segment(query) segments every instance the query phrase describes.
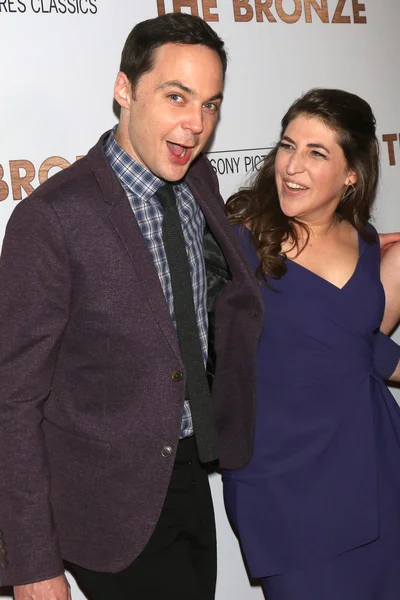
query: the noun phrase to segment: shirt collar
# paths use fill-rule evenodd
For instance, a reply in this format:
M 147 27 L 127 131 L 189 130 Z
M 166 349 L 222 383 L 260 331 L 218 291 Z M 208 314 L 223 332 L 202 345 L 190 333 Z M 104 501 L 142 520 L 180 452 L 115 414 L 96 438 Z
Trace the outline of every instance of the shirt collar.
M 104 147 L 105 153 L 110 165 L 123 187 L 128 191 L 138 196 L 142 201 L 147 202 L 153 197 L 156 192 L 165 182 L 132 158 L 129 154 L 122 149 L 115 139 L 115 133 L 117 126 L 115 126 L 106 139 L 104 143 Z M 181 184 L 175 186 L 179 188 Z

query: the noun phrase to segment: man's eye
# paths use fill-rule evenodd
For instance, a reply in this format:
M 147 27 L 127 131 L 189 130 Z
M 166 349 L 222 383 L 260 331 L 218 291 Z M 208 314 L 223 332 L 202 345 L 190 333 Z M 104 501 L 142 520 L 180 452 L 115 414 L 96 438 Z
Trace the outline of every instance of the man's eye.
M 279 147 L 285 149 L 285 150 L 289 150 L 293 148 L 292 147 L 291 144 L 284 142 L 280 142 L 279 145 Z
M 183 101 L 183 97 L 178 94 L 170 94 L 169 97 L 173 102 L 179 102 Z
M 219 110 L 219 105 L 216 104 L 212 102 L 208 102 L 210 103 L 205 103 L 204 106 L 207 110 L 210 110 L 216 112 Z

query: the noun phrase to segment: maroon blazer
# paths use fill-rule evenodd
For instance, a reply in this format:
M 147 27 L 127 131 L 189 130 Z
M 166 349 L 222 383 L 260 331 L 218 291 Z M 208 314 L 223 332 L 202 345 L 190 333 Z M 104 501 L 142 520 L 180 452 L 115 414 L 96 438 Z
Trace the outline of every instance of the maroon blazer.
M 0 264 L 0 534 L 0 585 L 22 584 L 54 577 L 63 572 L 62 558 L 92 570 L 115 572 L 128 566 L 143 549 L 157 523 L 169 482 L 178 440 L 186 382 L 172 377 L 176 369 L 184 372 L 177 339 L 155 267 L 125 193 L 109 165 L 103 151 L 104 135 L 88 155 L 46 182 L 15 208 L 7 228 Z M 262 304 L 259 290 L 247 261 L 225 217 L 216 177 L 207 159 L 201 156 L 191 167 L 186 180 L 228 264 L 232 278 L 223 288 L 216 305 L 214 403 L 220 438 L 221 465 L 228 469 L 243 466 L 251 456 L 253 411 L 248 399 L 254 397 L 253 363 L 262 321 Z M 161 452 L 166 444 L 174 450 L 171 456 Z

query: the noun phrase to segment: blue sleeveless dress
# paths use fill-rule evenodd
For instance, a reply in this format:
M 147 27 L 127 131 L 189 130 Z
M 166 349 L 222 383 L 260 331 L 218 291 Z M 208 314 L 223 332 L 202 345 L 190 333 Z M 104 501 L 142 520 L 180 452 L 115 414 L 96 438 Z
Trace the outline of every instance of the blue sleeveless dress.
M 380 249 L 378 243 L 366 244 L 359 235 L 359 259 L 353 275 L 341 289 L 291 260 L 287 260 L 287 273 L 279 280 L 270 280 L 273 291 L 262 285 L 265 308 L 265 318 L 256 361 L 257 393 L 254 451 L 250 463 L 240 470 L 223 472 L 225 502 L 229 518 L 237 532 L 252 576 L 262 579 L 269 600 L 400 600 L 400 409 L 383 381 L 393 373 L 400 357 L 400 347 L 378 331 L 384 309 L 384 294 L 380 279 Z M 234 227 L 254 271 L 258 261 L 249 231 L 242 227 Z

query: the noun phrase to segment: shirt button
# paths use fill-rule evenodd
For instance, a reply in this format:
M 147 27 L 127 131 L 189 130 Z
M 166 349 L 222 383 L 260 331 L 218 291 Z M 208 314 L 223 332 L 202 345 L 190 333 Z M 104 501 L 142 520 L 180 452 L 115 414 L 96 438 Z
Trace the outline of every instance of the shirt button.
M 172 448 L 169 446 L 167 445 L 162 448 L 161 455 L 166 458 L 171 456 L 172 454 Z
M 175 382 L 179 382 L 183 379 L 183 375 L 181 371 L 175 370 L 172 373 L 172 380 Z

